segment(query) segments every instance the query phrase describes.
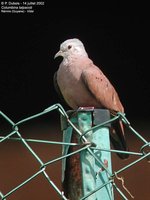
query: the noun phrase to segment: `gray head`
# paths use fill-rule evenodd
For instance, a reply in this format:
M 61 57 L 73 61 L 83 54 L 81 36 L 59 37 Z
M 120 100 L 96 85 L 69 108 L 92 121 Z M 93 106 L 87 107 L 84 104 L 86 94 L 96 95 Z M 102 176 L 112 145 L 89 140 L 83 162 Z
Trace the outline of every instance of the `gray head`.
M 71 39 L 69 39 L 65 41 L 62 44 L 61 42 L 60 49 L 60 50 L 56 53 L 54 58 L 59 57 L 57 56 L 62 56 L 64 58 L 68 58 L 68 56 L 76 55 L 81 56 L 86 56 L 86 57 L 88 56 L 86 52 L 83 44 L 79 39 L 75 38 Z

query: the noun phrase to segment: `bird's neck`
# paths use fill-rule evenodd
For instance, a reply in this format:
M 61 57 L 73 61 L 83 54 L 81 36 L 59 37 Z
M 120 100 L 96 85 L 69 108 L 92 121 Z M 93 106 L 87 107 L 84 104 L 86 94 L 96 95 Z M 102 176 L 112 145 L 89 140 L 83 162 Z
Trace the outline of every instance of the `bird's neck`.
M 81 54 L 77 54 L 71 55 L 71 54 L 68 56 L 64 57 L 62 62 L 63 62 L 64 65 L 67 65 L 72 63 L 80 59 L 88 58 L 88 55 L 85 51 L 84 55 L 83 53 Z

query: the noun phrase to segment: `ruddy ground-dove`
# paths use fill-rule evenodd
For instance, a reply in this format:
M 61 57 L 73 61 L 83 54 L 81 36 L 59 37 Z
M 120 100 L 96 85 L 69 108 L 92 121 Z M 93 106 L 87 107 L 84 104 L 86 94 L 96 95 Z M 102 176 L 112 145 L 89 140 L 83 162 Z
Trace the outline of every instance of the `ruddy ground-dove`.
M 55 88 L 59 94 L 71 108 L 76 110 L 80 107 L 89 107 L 102 108 L 110 110 L 110 113 L 124 112 L 124 109 L 117 93 L 114 87 L 108 79 L 100 69 L 101 68 L 97 67 L 89 57 L 82 42 L 79 39 L 75 38 L 73 39 L 69 39 L 63 42 L 60 46 L 60 50 L 56 53 L 55 58 L 59 56 L 64 57 L 57 71 L 54 75 L 54 82 Z M 115 149 L 126 151 L 128 150 L 125 137 L 123 125 L 120 119 L 118 121 L 112 124 L 113 130 L 111 133 L 111 140 L 113 145 Z M 129 154 L 121 154 L 121 153 L 117 155 L 123 159 L 127 158 Z

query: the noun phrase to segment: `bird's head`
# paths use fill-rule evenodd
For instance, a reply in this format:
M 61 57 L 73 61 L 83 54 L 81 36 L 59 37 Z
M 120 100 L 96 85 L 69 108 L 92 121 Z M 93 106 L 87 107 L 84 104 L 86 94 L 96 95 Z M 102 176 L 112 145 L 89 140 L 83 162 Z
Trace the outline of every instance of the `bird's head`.
M 73 55 L 76 56 L 74 55 L 83 56 L 88 56 L 85 50 L 83 43 L 78 39 L 74 38 L 75 39 L 69 39 L 65 41 L 62 44 L 61 42 L 60 49 L 55 55 L 54 58 L 59 57 L 57 56 L 62 56 L 64 58 L 68 58 L 68 57 Z

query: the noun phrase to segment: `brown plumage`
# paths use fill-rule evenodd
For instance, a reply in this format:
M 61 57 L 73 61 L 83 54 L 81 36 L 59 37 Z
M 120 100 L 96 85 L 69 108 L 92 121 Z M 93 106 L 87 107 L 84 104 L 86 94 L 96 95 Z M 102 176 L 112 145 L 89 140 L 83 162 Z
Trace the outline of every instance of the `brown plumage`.
M 80 40 L 76 39 L 69 39 L 65 41 L 60 45 L 60 50 L 55 56 L 55 58 L 62 55 L 63 59 L 58 70 L 55 74 L 54 79 L 55 87 L 57 91 L 67 104 L 73 109 L 77 109 L 80 107 L 90 107 L 110 109 L 110 113 L 124 112 L 124 109 L 117 93 L 115 89 L 108 79 L 100 69 L 93 62 L 88 56 L 87 52 L 86 52 L 83 44 Z M 113 130 L 111 133 L 111 139 L 114 146 L 117 149 L 126 151 L 127 147 L 125 138 L 123 125 L 120 120 L 112 124 Z M 123 159 L 129 156 L 126 154 L 117 154 Z

